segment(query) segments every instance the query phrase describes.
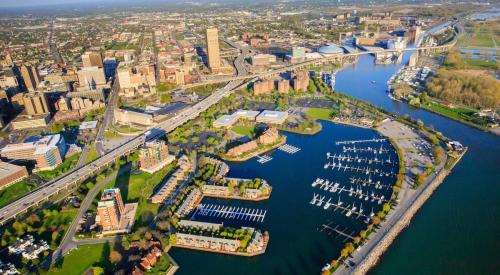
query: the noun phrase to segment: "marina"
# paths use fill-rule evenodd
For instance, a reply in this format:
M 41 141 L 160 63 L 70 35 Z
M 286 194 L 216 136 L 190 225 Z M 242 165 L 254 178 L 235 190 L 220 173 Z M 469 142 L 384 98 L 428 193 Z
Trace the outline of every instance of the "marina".
M 374 216 L 373 207 L 370 214 L 364 214 L 365 210 L 363 207 L 362 201 L 359 205 L 359 209 L 356 203 L 348 204 L 344 204 L 339 197 L 337 202 L 332 202 L 332 197 L 325 201 L 325 197 L 320 194 L 313 193 L 313 198 L 309 203 L 314 206 L 321 207 L 325 210 L 329 210 L 338 211 L 346 217 L 351 217 L 355 219 L 363 219 L 364 223 L 368 223 L 370 221 L 370 217 Z
M 193 217 L 198 215 L 200 216 L 213 217 L 225 219 L 231 219 L 245 221 L 259 222 L 263 222 L 267 212 L 267 210 L 243 207 L 230 206 L 211 204 L 200 204 L 193 215 Z
M 367 167 L 351 166 L 344 164 L 343 166 L 341 162 L 336 163 L 335 161 L 331 161 L 333 162 L 329 162 L 324 165 L 324 169 L 329 169 L 330 167 L 333 171 L 336 167 L 338 171 L 341 171 L 354 173 L 359 173 L 369 175 L 377 175 L 382 176 L 393 177 L 396 175 L 393 170 L 389 172 L 384 171 L 381 169 Z

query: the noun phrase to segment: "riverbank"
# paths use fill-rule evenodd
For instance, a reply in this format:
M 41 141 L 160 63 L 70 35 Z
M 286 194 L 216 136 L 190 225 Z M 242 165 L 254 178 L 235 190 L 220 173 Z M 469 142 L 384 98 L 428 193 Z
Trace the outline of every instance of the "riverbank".
M 436 114 L 453 120 L 466 125 L 476 128 L 495 135 L 500 136 L 500 130 L 496 130 L 496 131 L 492 128 L 482 126 L 462 119 L 456 117 L 448 113 L 439 111 L 434 108 L 427 107 L 426 105 L 421 105 L 419 108 Z M 443 107 L 441 108 L 447 108 L 441 105 L 440 105 L 438 105 Z M 440 103 L 435 103 L 438 104 Z

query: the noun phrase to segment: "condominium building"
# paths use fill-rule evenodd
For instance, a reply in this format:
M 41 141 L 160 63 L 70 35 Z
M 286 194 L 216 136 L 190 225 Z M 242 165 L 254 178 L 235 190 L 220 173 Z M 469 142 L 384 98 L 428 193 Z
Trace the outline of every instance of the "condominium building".
M 220 53 L 219 43 L 218 30 L 217 28 L 208 28 L 206 31 L 206 41 L 207 47 L 208 61 L 208 65 L 210 69 L 214 72 L 217 72 L 220 68 L 221 66 Z
M 140 168 L 142 170 L 151 173 L 153 173 L 161 169 L 172 162 L 176 158 L 172 155 L 169 155 L 168 151 L 168 147 L 165 141 L 159 140 L 154 140 L 145 143 L 144 145 L 140 150 L 139 156 Z
M 279 138 L 279 133 L 277 128 L 273 127 L 267 129 L 263 134 L 258 137 L 258 143 L 261 144 L 271 144 L 276 142 Z
M 294 78 L 293 79 L 293 86 L 295 91 L 297 92 L 299 91 L 303 92 L 307 91 L 307 90 L 309 83 L 309 76 L 307 71 L 306 70 L 302 70 L 302 71 L 297 72 Z
M 289 80 L 285 79 L 283 79 L 278 81 L 278 93 L 289 93 L 290 88 L 290 84 Z
M 62 163 L 67 149 L 67 145 L 64 139 L 61 135 L 57 134 L 55 135 L 44 136 L 33 141 L 15 144 L 9 144 L 0 150 L 0 156 L 3 158 L 15 160 L 32 160 L 36 161 L 37 170 L 51 170 Z
M 35 91 L 38 86 L 41 82 L 39 73 L 36 67 L 35 66 L 27 65 L 22 65 L 20 68 L 20 72 L 24 82 L 25 88 L 29 91 Z
M 23 104 L 25 108 L 26 114 L 30 115 L 45 114 L 50 112 L 49 106 L 47 102 L 46 96 L 44 93 L 40 92 L 36 92 L 32 93 L 27 93 L 23 95 Z
M 180 181 L 185 179 L 187 173 L 191 168 L 191 162 L 187 156 L 182 156 L 178 161 L 179 168 L 173 173 L 170 177 L 151 197 L 151 203 L 161 203 L 170 196 L 173 192 L 175 188 Z
M 256 82 L 254 82 L 253 87 L 254 91 L 254 95 L 259 95 L 271 93 L 274 89 L 274 80 L 270 79 L 266 80 L 264 80 Z
M 125 210 L 125 206 L 124 206 L 120 192 L 120 189 L 116 188 L 112 189 L 106 189 L 103 193 L 97 207 L 97 211 L 98 215 L 95 222 L 102 226 L 103 231 L 108 231 L 115 230 L 119 229 L 120 225 L 120 221 L 121 217 Z
M 26 168 L 27 167 L 14 165 L 9 163 L 0 161 L 0 190 L 20 181 L 25 178 L 28 177 L 28 173 Z
M 103 68 L 103 63 L 101 54 L 98 52 L 86 52 L 82 55 L 82 59 L 83 67 L 94 67 L 94 66 Z

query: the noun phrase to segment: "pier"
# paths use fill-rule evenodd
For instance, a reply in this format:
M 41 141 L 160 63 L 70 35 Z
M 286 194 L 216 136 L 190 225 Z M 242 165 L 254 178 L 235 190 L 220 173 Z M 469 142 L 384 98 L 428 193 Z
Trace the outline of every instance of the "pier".
M 262 164 L 266 163 L 272 160 L 272 158 L 271 157 L 267 155 L 263 155 L 263 156 L 258 155 L 257 158 L 259 159 L 256 161 Z
M 354 234 L 354 231 L 349 234 L 347 234 L 345 229 L 343 230 L 339 229 L 339 225 L 337 225 L 334 227 L 332 227 L 332 222 L 327 223 L 329 224 L 322 224 L 321 227 L 323 227 L 319 230 L 322 232 L 327 230 L 329 235 L 334 232 L 335 233 L 346 238 L 344 241 L 348 240 L 349 239 L 354 240 L 354 236 L 351 234 Z
M 374 215 L 373 209 L 372 207 L 372 212 L 368 215 L 364 214 L 364 211 L 362 203 L 359 204 L 359 210 L 355 203 L 343 206 L 345 205 L 338 197 L 338 203 L 332 203 L 330 198 L 325 203 L 325 197 L 314 193 L 313 198 L 310 203 L 315 206 L 321 207 L 325 210 L 328 210 L 333 207 L 333 211 L 341 210 L 339 212 L 347 217 L 352 217 L 356 219 L 363 218 L 365 223 L 369 222 L 371 217 Z M 323 202 L 326 204 L 323 206 Z
M 379 204 L 383 203 L 388 202 L 384 195 L 377 195 L 374 191 L 368 192 L 370 191 L 365 191 L 359 186 L 355 188 L 352 185 L 349 189 L 343 186 L 341 186 L 337 183 L 326 181 L 318 178 L 312 183 L 312 187 L 316 187 L 325 191 L 333 193 L 338 193 L 339 195 L 344 191 L 348 196 L 357 198 L 360 200 L 375 202 Z M 320 195 L 315 195 L 310 204 L 317 204 L 319 207 L 324 202 L 324 197 L 321 199 Z M 330 203 L 330 199 L 325 205 L 335 205 L 334 203 Z
M 331 161 L 333 162 L 329 162 L 324 165 L 324 169 L 327 169 L 331 167 L 333 171 L 336 167 L 338 171 L 344 170 L 342 171 L 347 172 L 354 172 L 368 175 L 391 176 L 391 177 L 396 175 L 393 171 L 389 172 L 385 172 L 380 169 L 380 170 L 375 168 L 365 167 L 354 166 L 350 166 L 346 164 L 343 165 L 341 162 L 336 163 L 335 161 Z
M 331 153 L 327 151 L 327 159 L 331 159 L 334 161 L 336 160 L 340 162 L 340 161 L 344 161 L 349 163 L 353 162 L 354 163 L 379 164 L 377 165 L 394 165 L 397 163 L 393 160 L 391 160 L 390 156 L 386 159 L 380 159 L 376 156 L 372 158 L 364 157 L 360 157 L 357 155 L 353 156 L 349 154 L 335 154 L 331 155 Z
M 300 148 L 287 144 L 285 144 L 277 148 L 278 149 L 282 151 L 290 154 L 294 154 L 301 150 L 300 149 Z
M 258 209 L 241 207 L 229 206 L 218 205 L 212 204 L 200 204 L 195 212 L 193 216 L 200 215 L 200 216 L 213 217 L 227 219 L 232 219 L 237 220 L 259 222 L 263 222 L 267 212 L 267 210 Z
M 356 152 L 363 153 L 383 154 L 389 153 L 391 150 L 384 148 L 382 144 L 379 148 L 371 147 L 361 147 L 359 148 L 354 145 L 352 147 L 348 146 L 343 146 L 342 150 L 343 150 L 344 153 L 349 152 L 358 153 Z
M 344 145 L 360 143 L 378 142 L 384 142 L 387 140 L 384 138 L 371 138 L 373 139 L 360 140 L 356 140 L 342 141 L 338 141 L 334 143 L 337 145 Z

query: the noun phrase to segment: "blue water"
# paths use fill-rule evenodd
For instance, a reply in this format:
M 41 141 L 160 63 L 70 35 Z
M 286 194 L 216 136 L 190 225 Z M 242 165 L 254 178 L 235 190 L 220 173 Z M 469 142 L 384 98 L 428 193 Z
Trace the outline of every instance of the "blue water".
M 371 57 L 365 55 L 355 66 L 351 66 L 337 74 L 336 89 L 390 111 L 410 116 L 421 120 L 447 136 L 469 146 L 469 151 L 415 217 L 410 227 L 402 233 L 381 260 L 379 265 L 373 270 L 372 274 L 495 274 L 499 271 L 500 242 L 498 236 L 500 230 L 499 207 L 498 199 L 500 195 L 500 138 L 494 135 L 423 110 L 413 108 L 406 104 L 393 101 L 387 97 L 385 82 L 401 65 L 374 66 Z M 371 84 L 372 79 L 376 81 L 375 85 Z

